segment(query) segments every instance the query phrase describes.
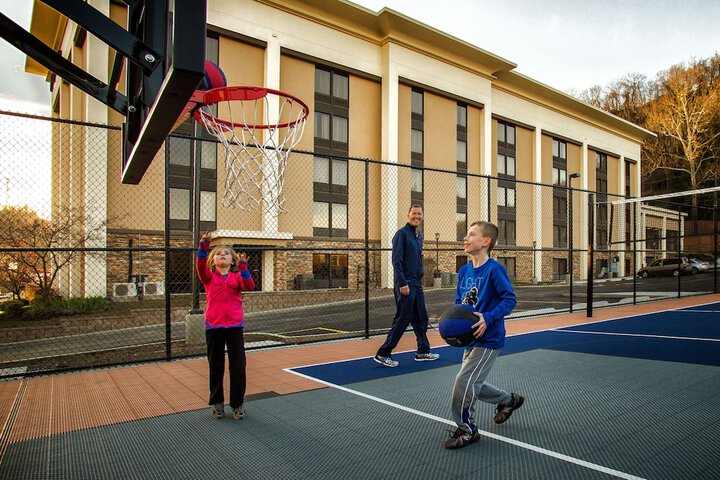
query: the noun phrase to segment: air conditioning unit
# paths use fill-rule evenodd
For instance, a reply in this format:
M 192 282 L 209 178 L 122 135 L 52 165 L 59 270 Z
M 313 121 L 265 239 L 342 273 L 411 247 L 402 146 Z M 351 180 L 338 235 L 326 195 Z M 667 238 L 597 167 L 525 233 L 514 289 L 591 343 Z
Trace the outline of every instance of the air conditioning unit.
M 154 282 L 142 282 L 142 291 L 145 296 L 156 295 L 164 295 L 165 291 L 164 290 L 164 282 L 160 281 Z
M 119 301 L 133 299 L 137 297 L 137 287 L 135 283 L 113 283 L 113 296 L 114 300 Z

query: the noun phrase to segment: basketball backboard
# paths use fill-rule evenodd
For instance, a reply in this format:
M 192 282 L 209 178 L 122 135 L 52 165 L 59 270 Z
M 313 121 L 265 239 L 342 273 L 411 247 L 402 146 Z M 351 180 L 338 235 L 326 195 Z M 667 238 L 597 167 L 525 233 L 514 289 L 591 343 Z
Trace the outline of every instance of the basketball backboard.
M 206 0 L 122 0 L 126 7 L 128 29 L 123 28 L 84 0 L 36 0 L 34 4 L 33 23 L 37 17 L 71 20 L 79 26 L 78 34 L 84 38 L 87 32 L 104 42 L 116 53 L 107 84 L 76 65 L 56 51 L 57 45 L 50 45 L 16 24 L 0 12 L 0 35 L 40 65 L 124 116 L 121 178 L 123 183 L 138 184 L 204 75 L 206 23 Z M 125 94 L 116 91 L 124 69 L 126 82 Z

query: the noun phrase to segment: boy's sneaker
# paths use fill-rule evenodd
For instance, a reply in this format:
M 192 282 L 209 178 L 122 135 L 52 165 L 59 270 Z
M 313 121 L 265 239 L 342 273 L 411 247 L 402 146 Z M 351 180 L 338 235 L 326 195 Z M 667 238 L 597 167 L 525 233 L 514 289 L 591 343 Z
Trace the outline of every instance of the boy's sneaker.
M 240 420 L 245 418 L 245 414 L 244 405 L 240 405 L 239 407 L 233 409 L 233 418 L 236 420 Z
M 522 396 L 511 393 L 511 402 L 507 405 L 498 404 L 496 408 L 495 413 L 494 419 L 495 423 L 499 424 L 503 423 L 509 419 L 513 412 L 515 410 L 519 408 L 523 405 L 525 399 Z
M 456 449 L 464 447 L 470 444 L 478 442 L 480 439 L 480 434 L 476 431 L 472 433 L 465 431 L 458 427 L 453 431 L 451 431 L 449 439 L 445 441 L 444 446 L 447 449 Z
M 434 361 L 439 359 L 440 355 L 435 353 L 416 353 L 415 356 L 415 361 Z
M 210 407 L 211 413 L 212 418 L 217 419 L 221 419 L 224 415 L 224 404 L 220 403 L 213 405 Z
M 391 358 L 392 357 L 386 357 L 375 354 L 374 361 L 378 363 L 387 367 L 397 367 L 399 363 Z

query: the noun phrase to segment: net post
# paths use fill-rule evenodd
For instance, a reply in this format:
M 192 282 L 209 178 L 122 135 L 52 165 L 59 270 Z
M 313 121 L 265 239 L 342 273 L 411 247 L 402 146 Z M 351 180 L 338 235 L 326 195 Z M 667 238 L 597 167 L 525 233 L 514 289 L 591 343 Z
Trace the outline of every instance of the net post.
M 719 270 L 718 261 L 718 210 L 717 193 L 715 193 L 715 199 L 713 203 L 713 269 L 714 287 L 713 289 L 714 293 L 718 293 L 718 268 Z
M 631 234 L 632 248 L 632 264 L 633 286 L 633 305 L 637 304 L 637 234 L 637 215 L 638 209 L 636 203 L 632 203 L 632 221 L 631 225 L 632 230 Z
M 589 227 L 588 236 L 587 255 L 588 259 L 587 274 L 586 317 L 592 317 L 593 291 L 593 274 L 594 252 L 594 240 L 595 220 L 594 216 L 595 202 L 595 194 L 590 192 L 588 203 L 588 215 Z
M 570 184 L 568 191 L 568 206 L 569 236 L 568 240 L 569 254 L 569 312 L 573 314 L 573 279 L 574 267 L 573 234 L 574 236 L 573 227 L 573 189 L 571 185 L 572 181 L 572 175 L 569 180 Z

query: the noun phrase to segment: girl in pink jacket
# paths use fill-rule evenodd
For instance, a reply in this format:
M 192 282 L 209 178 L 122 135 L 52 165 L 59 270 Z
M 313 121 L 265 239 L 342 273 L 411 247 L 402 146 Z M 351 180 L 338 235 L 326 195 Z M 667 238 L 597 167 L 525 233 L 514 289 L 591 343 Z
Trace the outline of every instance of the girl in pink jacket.
M 224 396 L 223 379 L 225 368 L 225 346 L 228 353 L 230 388 L 230 406 L 233 411 L 233 418 L 237 420 L 245 418 L 244 399 L 246 387 L 246 363 L 243 330 L 244 326 L 241 290 L 254 290 L 255 284 L 247 267 L 247 261 L 244 255 L 238 255 L 230 246 L 218 245 L 208 252 L 212 234 L 206 231 L 201 238 L 197 255 L 196 267 L 199 278 L 204 286 L 206 295 L 205 329 L 209 367 L 209 376 L 211 416 L 219 420 L 224 414 Z M 237 271 L 230 271 L 235 264 Z

